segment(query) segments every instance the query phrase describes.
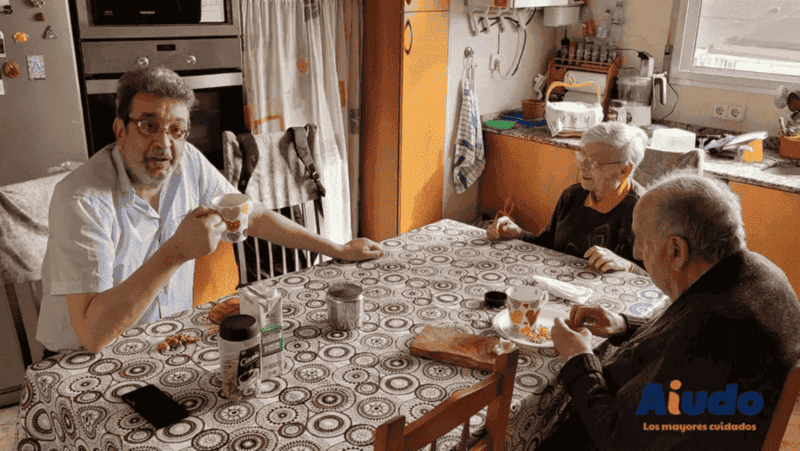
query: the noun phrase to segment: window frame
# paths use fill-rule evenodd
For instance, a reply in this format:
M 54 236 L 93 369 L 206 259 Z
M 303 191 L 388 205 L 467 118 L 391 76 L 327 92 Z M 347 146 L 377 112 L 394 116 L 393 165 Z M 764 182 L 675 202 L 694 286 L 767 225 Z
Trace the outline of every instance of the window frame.
M 673 52 L 669 70 L 669 82 L 676 85 L 740 91 L 763 94 L 774 94 L 780 85 L 800 85 L 800 76 L 756 73 L 704 67 L 692 67 L 692 63 L 702 0 L 678 0 L 680 4 L 675 33 L 676 38 L 673 43 Z

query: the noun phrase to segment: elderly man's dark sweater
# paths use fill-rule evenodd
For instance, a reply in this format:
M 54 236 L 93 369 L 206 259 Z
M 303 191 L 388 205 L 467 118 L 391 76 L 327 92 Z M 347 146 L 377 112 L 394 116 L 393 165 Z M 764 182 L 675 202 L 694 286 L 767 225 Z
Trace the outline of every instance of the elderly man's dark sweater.
M 744 250 L 724 259 L 704 274 L 658 317 L 648 321 L 627 317 L 629 328 L 625 336 L 608 340 L 618 348 L 603 356 L 603 364 L 595 354 L 583 354 L 570 359 L 559 374 L 571 394 L 582 424 L 597 448 L 612 450 L 691 449 L 714 450 L 760 449 L 788 372 L 800 355 L 800 305 L 784 273 L 774 264 L 759 254 Z M 707 408 L 692 416 L 683 401 L 685 390 L 693 393 L 690 403 L 696 403 L 704 391 L 710 397 L 714 392 L 725 391 L 728 384 L 737 384 L 736 396 L 752 390 L 763 396 L 763 406 L 758 414 L 748 415 L 736 408 L 731 415 L 712 414 Z M 649 409 L 654 403 L 642 400 L 647 383 L 660 383 L 666 401 L 673 380 L 680 380 L 681 413 L 676 415 Z M 712 425 L 755 425 L 755 431 L 712 431 Z M 664 424 L 691 425 L 707 429 L 682 432 L 665 431 Z M 636 411 L 642 404 L 647 413 L 640 416 Z M 657 425 L 660 430 L 644 430 Z
M 632 214 L 636 203 L 646 190 L 631 178 L 631 189 L 622 201 L 608 213 L 601 213 L 584 205 L 590 192 L 582 188 L 580 184 L 574 184 L 565 189 L 560 197 L 550 221 L 537 236 L 524 230 L 521 239 L 528 242 L 582 258 L 587 250 L 595 245 L 607 248 L 617 255 L 642 266 L 642 262 L 633 258 Z

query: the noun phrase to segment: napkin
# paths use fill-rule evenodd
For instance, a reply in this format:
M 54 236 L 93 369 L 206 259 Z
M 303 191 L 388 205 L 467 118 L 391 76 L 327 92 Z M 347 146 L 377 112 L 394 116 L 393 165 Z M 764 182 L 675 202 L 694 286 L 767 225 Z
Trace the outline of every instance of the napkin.
M 500 343 L 500 339 L 496 337 L 490 337 L 467 334 L 459 331 L 435 327 L 429 325 L 415 338 L 410 347 L 410 354 L 434 360 L 449 362 L 457 365 L 489 371 L 493 371 L 496 355 L 496 348 Z
M 589 288 L 576 285 L 550 278 L 536 275 L 531 277 L 536 285 L 555 296 L 571 301 L 578 304 L 585 304 L 594 292 Z

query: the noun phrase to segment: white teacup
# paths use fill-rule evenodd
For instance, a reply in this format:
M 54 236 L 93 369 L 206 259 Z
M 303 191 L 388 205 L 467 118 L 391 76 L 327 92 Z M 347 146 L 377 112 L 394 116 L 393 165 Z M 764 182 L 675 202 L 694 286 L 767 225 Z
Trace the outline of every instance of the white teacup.
M 506 291 L 508 298 L 507 304 L 511 321 L 511 330 L 516 333 L 530 336 L 535 334 L 536 327 L 536 322 L 541 310 L 541 306 L 546 303 L 549 297 L 549 293 L 537 287 L 528 285 L 511 286 Z
M 252 209 L 252 202 L 247 194 L 233 193 L 231 194 L 221 194 L 214 197 L 211 202 L 211 208 L 220 214 L 228 229 L 222 233 L 222 240 L 228 242 L 235 243 L 243 241 L 247 238 L 247 231 L 249 224 L 249 213 Z

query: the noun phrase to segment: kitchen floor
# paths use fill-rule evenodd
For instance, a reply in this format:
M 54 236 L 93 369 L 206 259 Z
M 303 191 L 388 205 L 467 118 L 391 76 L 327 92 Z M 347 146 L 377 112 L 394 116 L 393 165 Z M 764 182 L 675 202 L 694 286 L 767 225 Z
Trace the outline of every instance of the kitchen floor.
M 12 451 L 14 448 L 14 440 L 15 428 L 18 415 L 18 406 L 11 406 L 11 407 L 0 409 L 0 451 Z M 792 451 L 800 449 L 800 398 L 798 398 L 791 418 L 784 436 L 780 450 L 783 451 Z

